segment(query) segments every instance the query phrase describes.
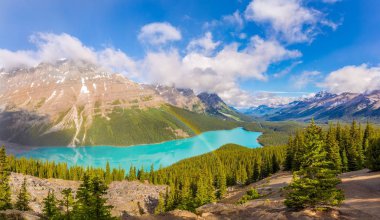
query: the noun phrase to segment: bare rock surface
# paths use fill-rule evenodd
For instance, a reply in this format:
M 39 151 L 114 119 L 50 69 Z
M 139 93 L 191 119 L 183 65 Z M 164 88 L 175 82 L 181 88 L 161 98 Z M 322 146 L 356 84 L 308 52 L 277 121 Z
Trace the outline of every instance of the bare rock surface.
M 164 192 L 166 186 L 158 186 L 149 184 L 145 184 L 137 181 L 115 181 L 110 184 L 108 192 L 106 196 L 109 204 L 113 206 L 112 214 L 115 216 L 128 216 L 148 214 L 153 212 L 158 200 L 159 194 L 160 192 Z M 14 173 L 11 174 L 10 182 L 12 193 L 12 201 L 15 202 L 18 193 L 25 177 L 27 181 L 27 189 L 30 195 L 30 207 L 34 212 L 41 213 L 43 206 L 43 200 L 47 195 L 49 190 L 53 190 L 55 193 L 57 198 L 62 199 L 61 191 L 66 188 L 72 188 L 75 196 L 76 191 L 80 184 L 80 181 L 74 181 L 55 179 L 41 179 L 36 177 Z

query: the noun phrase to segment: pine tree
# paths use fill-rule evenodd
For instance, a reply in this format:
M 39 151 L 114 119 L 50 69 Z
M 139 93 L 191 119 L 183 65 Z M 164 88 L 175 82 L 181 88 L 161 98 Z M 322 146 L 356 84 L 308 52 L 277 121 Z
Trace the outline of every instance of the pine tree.
M 342 150 L 341 160 L 342 162 L 341 161 L 342 167 L 342 172 L 347 172 L 348 170 L 348 161 L 347 154 L 345 149 Z
M 29 194 L 27 190 L 27 181 L 25 177 L 24 180 L 22 184 L 21 188 L 17 197 L 17 201 L 15 205 L 15 208 L 18 210 L 22 211 L 26 211 L 30 210 L 29 203 Z
M 373 171 L 380 171 L 380 138 L 379 138 L 372 140 L 367 150 L 367 160 L 368 168 Z
M 275 173 L 279 171 L 280 169 L 280 165 L 278 161 L 277 157 L 275 153 L 273 153 L 272 158 L 272 169 L 271 173 Z
M 160 193 L 159 195 L 158 204 L 155 209 L 154 212 L 154 214 L 161 214 L 165 212 L 165 201 L 164 196 Z
M 289 171 L 292 170 L 292 167 L 294 159 L 294 152 L 293 148 L 294 148 L 293 144 L 293 140 L 292 137 L 289 137 L 289 138 L 286 150 L 285 166 L 285 170 Z
M 103 220 L 105 220 L 112 219 L 111 212 L 112 206 L 106 205 L 107 200 L 104 197 L 107 193 L 108 186 L 98 177 L 96 176 L 92 179 L 91 190 L 91 206 L 90 208 L 92 219 Z
M 61 204 L 64 208 L 65 216 L 64 214 L 66 220 L 70 220 L 71 218 L 71 209 L 74 203 L 74 200 L 72 194 L 72 190 L 71 188 L 67 188 L 62 190 L 63 200 L 62 198 Z
M 340 181 L 337 177 L 336 171 L 330 169 L 331 162 L 327 160 L 324 145 L 323 137 L 321 128 L 316 125 L 315 124 L 313 119 L 311 123 L 307 128 L 305 134 L 305 147 L 306 153 L 301 159 L 300 170 L 294 173 L 293 181 L 287 188 L 289 191 L 285 201 L 285 205 L 291 208 L 299 209 L 300 208 L 336 205 L 340 204 L 344 197 L 342 191 L 337 189 L 336 186 Z
M 112 178 L 110 166 L 109 162 L 107 161 L 106 165 L 105 178 L 105 182 L 108 184 L 112 182 Z
M 136 170 L 136 168 L 135 167 L 131 165 L 130 168 L 128 176 L 128 180 L 133 181 L 137 179 Z
M 373 128 L 371 124 L 367 121 L 366 127 L 363 135 L 363 139 L 362 144 L 363 153 L 366 157 L 368 155 L 367 152 L 370 142 L 370 141 L 373 137 Z
M 50 189 L 46 198 L 44 198 L 43 202 L 44 206 L 42 212 L 43 210 L 44 217 L 50 220 L 51 219 L 58 219 L 60 216 L 60 212 L 58 207 L 57 206 L 57 201 L 53 191 L 51 190 Z
M 185 178 L 181 187 L 181 189 L 179 209 L 188 210 L 192 210 L 192 206 L 193 207 L 191 203 L 192 198 L 192 194 L 190 186 L 190 182 L 188 178 Z
M 342 160 L 340 156 L 339 150 L 339 146 L 336 140 L 336 136 L 335 131 L 332 126 L 331 124 L 327 133 L 326 141 L 326 145 L 327 159 L 331 161 L 333 167 L 331 167 L 339 172 L 343 171 L 342 170 Z
M 4 210 L 12 208 L 11 201 L 11 194 L 9 182 L 10 172 L 10 168 L 7 157 L 5 148 L 3 145 L 0 149 L 0 210 Z
M 197 207 L 202 205 L 206 204 L 209 199 L 208 196 L 206 182 L 205 184 L 204 178 L 200 177 L 197 182 L 196 188 L 196 194 L 195 199 L 196 205 Z
M 258 161 L 259 159 L 257 158 L 254 163 L 254 165 L 253 178 L 252 176 L 253 182 L 254 182 L 258 180 L 259 180 L 261 174 L 260 173 L 260 166 Z
M 217 198 L 220 199 L 224 196 L 227 191 L 227 187 L 226 182 L 227 182 L 226 177 L 224 170 L 220 168 L 216 178 L 216 183 L 218 191 L 217 192 Z
M 76 198 L 77 200 L 74 206 L 73 214 L 75 215 L 74 219 L 88 219 L 90 220 L 92 216 L 91 213 L 92 212 L 91 207 L 91 198 L 91 185 L 90 176 L 86 173 L 84 173 L 81 185 L 79 187 L 76 194 Z

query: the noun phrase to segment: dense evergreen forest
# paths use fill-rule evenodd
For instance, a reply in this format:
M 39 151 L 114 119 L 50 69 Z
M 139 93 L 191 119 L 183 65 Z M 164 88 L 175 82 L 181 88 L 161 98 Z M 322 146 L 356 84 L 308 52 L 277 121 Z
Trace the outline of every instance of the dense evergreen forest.
M 337 174 L 343 172 L 357 170 L 367 167 L 373 170 L 380 170 L 380 130 L 368 123 L 364 127 L 354 121 L 349 125 L 331 124 L 324 130 L 313 122 L 307 127 L 299 130 L 289 138 L 287 145 L 252 149 L 232 144 L 228 144 L 212 152 L 180 161 L 170 166 L 156 170 L 151 165 L 150 169 L 131 167 L 128 173 L 122 169 L 111 169 L 108 163 L 105 169 L 88 167 L 73 166 L 69 167 L 66 163 L 59 163 L 7 156 L 4 147 L 0 149 L 0 211 L 14 207 L 21 210 L 28 210 L 28 194 L 25 189 L 20 191 L 16 204 L 11 204 L 10 197 L 9 177 L 11 172 L 26 174 L 42 178 L 56 178 L 70 180 L 82 180 L 76 199 L 72 198 L 71 189 L 66 189 L 61 192 L 50 192 L 45 201 L 44 212 L 46 216 L 60 216 L 75 215 L 80 219 L 86 219 L 94 217 L 101 219 L 111 219 L 110 212 L 111 207 L 106 206 L 106 200 L 102 197 L 106 192 L 108 183 L 126 179 L 131 181 L 135 180 L 146 181 L 155 184 L 164 184 L 168 186 L 165 194 L 161 194 L 156 213 L 160 213 L 175 209 L 183 209 L 193 211 L 201 205 L 216 201 L 224 196 L 228 186 L 248 184 L 267 177 L 283 168 L 294 172 L 294 179 L 288 190 L 286 203 L 288 207 L 299 208 L 339 204 L 343 199 L 342 192 L 335 188 L 339 181 Z M 60 193 L 64 195 L 65 201 L 56 201 L 54 193 Z M 57 202 L 67 205 L 65 210 L 58 209 Z M 306 190 L 312 188 L 318 189 L 312 192 Z

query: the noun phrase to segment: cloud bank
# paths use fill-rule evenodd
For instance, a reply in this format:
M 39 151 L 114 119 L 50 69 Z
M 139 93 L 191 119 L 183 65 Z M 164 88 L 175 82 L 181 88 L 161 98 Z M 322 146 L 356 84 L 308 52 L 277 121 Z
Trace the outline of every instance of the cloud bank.
M 356 93 L 360 93 L 369 92 L 380 89 L 380 67 L 370 67 L 365 64 L 357 66 L 347 66 L 337 70 L 330 73 L 323 82 L 319 84 L 319 86 L 331 92 L 336 93 L 351 92 Z
M 42 62 L 54 62 L 59 59 L 64 58 L 87 61 L 104 67 L 116 72 L 120 72 L 129 77 L 141 82 L 173 85 L 180 87 L 191 88 L 198 92 L 206 91 L 218 93 L 228 103 L 235 106 L 255 105 L 255 99 L 253 95 L 239 88 L 238 80 L 243 79 L 267 80 L 266 71 L 271 64 L 285 60 L 296 58 L 302 56 L 298 50 L 288 50 L 275 40 L 265 40 L 257 36 L 251 37 L 250 42 L 244 47 L 236 43 L 223 46 L 216 52 L 216 47 L 220 46 L 220 42 L 213 42 L 211 33 L 206 32 L 204 37 L 190 41 L 187 53 L 183 54 L 176 48 L 156 51 L 147 51 L 145 58 L 134 60 L 120 50 L 109 47 L 99 50 L 84 45 L 79 39 L 67 34 L 38 33 L 31 37 L 30 41 L 36 46 L 36 50 L 14 51 L 0 49 L 0 67 L 7 69 L 22 66 L 34 66 Z M 157 40 L 151 39 L 155 42 L 162 42 L 162 36 L 157 36 Z
M 182 39 L 182 36 L 179 30 L 170 24 L 165 22 L 164 23 L 156 22 L 155 23 L 151 23 L 143 26 L 140 31 L 138 38 L 141 42 L 147 43 L 153 45 L 160 45 L 165 44 L 171 41 L 177 41 Z
M 335 23 L 326 19 L 323 13 L 315 9 L 304 6 L 302 0 L 252 0 L 244 12 L 245 19 L 249 21 L 253 21 L 259 24 L 269 25 L 269 31 L 278 37 L 290 43 L 303 42 L 312 41 L 317 32 L 317 25 L 329 26 L 334 29 L 338 26 Z

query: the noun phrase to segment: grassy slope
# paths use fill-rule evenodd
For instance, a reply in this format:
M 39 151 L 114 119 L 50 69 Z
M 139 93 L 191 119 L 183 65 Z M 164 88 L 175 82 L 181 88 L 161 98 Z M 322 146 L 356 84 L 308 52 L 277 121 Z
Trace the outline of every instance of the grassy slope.
M 240 126 L 235 122 L 221 120 L 215 117 L 196 113 L 168 105 L 157 109 L 149 109 L 145 110 L 135 109 L 115 109 L 109 116 L 109 120 L 103 117 L 97 116 L 94 120 L 91 127 L 87 132 L 86 140 L 82 145 L 129 145 L 160 142 L 174 139 L 181 138 L 174 134 L 172 130 L 179 129 L 183 130 L 191 136 L 196 134 L 198 131 L 202 132 L 212 130 L 229 129 Z
M 77 137 L 80 142 L 78 145 L 113 145 L 126 146 L 130 145 L 154 143 L 181 138 L 181 137 L 175 134 L 174 130 L 179 129 L 192 136 L 202 132 L 213 130 L 231 129 L 238 127 L 243 127 L 248 130 L 253 131 L 257 131 L 265 133 L 259 139 L 260 143 L 264 145 L 282 145 L 286 143 L 288 135 L 298 128 L 302 127 L 303 124 L 287 122 L 241 122 L 230 120 L 225 120 L 212 116 L 204 114 L 199 114 L 183 109 L 168 105 L 156 109 L 154 108 L 144 110 L 136 109 L 127 109 L 115 108 L 108 118 L 97 116 L 93 119 L 91 126 L 85 131 L 86 118 Z M 5 126 L 0 128 L 0 135 L 3 140 L 7 140 L 12 136 L 11 142 L 25 145 L 44 146 L 64 146 L 70 143 L 75 133 L 75 128 L 74 124 L 68 129 L 42 135 L 46 130 L 52 126 L 48 119 L 28 113 L 12 113 L 12 115 L 2 115 L 0 122 Z M 15 122 L 12 118 L 20 120 L 21 118 L 25 119 L 22 128 L 12 128 Z M 53 123 L 59 123 L 59 119 Z M 67 112 L 62 114 L 62 118 Z

